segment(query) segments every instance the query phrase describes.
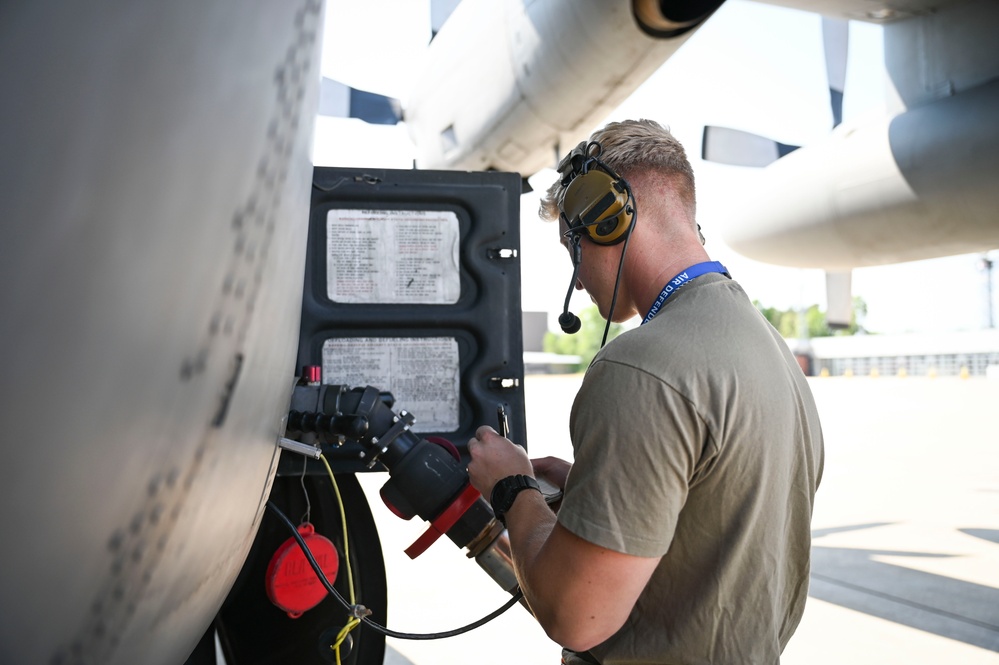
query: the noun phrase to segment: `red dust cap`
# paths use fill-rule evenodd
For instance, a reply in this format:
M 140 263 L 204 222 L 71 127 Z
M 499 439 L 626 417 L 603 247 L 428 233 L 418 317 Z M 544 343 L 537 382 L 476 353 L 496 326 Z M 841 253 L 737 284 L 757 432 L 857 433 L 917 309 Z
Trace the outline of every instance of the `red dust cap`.
M 327 590 L 318 577 L 294 538 L 290 538 L 277 549 L 269 564 L 265 577 L 266 593 L 271 602 L 276 606 L 287 613 L 290 618 L 297 618 L 320 603 L 327 594 Z M 331 584 L 335 581 L 338 572 L 339 562 L 338 552 L 332 542 L 323 536 L 316 533 L 312 524 L 304 523 L 297 528 L 310 551 Z

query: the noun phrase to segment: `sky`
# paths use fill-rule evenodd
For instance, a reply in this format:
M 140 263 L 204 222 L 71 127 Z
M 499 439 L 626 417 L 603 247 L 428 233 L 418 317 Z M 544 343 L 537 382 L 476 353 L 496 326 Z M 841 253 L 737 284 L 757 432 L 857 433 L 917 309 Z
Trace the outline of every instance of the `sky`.
M 699 158 L 701 135 L 705 123 L 752 131 L 787 144 L 806 145 L 827 135 L 831 125 L 819 16 L 743 0 L 728 0 L 682 48 L 602 122 L 645 116 L 665 124 L 687 148 L 698 186 L 698 217 L 708 241 L 706 247 L 711 257 L 724 263 L 749 294 L 764 305 L 785 309 L 816 304 L 825 309 L 824 275 L 821 271 L 771 266 L 742 257 L 726 246 L 716 232 L 752 185 L 754 170 L 703 162 Z M 988 325 L 987 273 L 981 268 L 981 254 L 976 254 L 854 270 L 852 291 L 869 305 L 865 327 L 874 333 L 972 331 Z M 405 99 L 419 71 L 430 32 L 429 3 L 406 0 L 328 0 L 322 74 L 358 88 Z M 357 119 L 317 118 L 314 155 L 316 165 L 411 169 L 415 152 L 404 126 L 370 126 Z M 537 220 L 537 193 L 522 196 L 522 283 L 533 285 L 522 294 L 524 310 L 538 311 L 560 312 L 571 275 L 571 266 L 550 225 Z M 887 112 L 879 27 L 852 21 L 843 120 Z M 544 190 L 554 179 L 554 171 L 545 170 L 529 179 L 536 191 Z M 576 293 L 571 306 L 577 312 L 589 303 L 586 294 Z M 994 316 L 999 319 L 999 288 L 992 288 Z M 999 250 L 988 254 L 999 265 Z

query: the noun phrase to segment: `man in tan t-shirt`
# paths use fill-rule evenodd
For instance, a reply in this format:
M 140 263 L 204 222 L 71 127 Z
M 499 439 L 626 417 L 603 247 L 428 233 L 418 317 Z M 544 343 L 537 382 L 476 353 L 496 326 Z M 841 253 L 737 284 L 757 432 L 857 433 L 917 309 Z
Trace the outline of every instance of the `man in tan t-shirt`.
M 822 438 L 817 412 L 805 378 L 786 346 L 723 267 L 707 257 L 695 218 L 693 173 L 680 144 L 660 125 L 644 120 L 609 124 L 562 160 L 560 177 L 541 206 L 549 218 L 560 217 L 560 238 L 573 259 L 575 287 L 586 289 L 604 317 L 617 322 L 644 315 L 643 324 L 603 346 L 588 369 L 569 418 L 575 463 L 549 458 L 530 461 L 524 450 L 483 426 L 469 443 L 471 481 L 507 524 L 518 578 L 531 609 L 546 632 L 582 663 L 775 663 L 800 620 L 807 594 L 812 504 L 822 471 Z M 557 517 L 534 487 L 535 473 L 565 490 Z M 571 330 L 573 316 L 566 310 L 559 322 Z

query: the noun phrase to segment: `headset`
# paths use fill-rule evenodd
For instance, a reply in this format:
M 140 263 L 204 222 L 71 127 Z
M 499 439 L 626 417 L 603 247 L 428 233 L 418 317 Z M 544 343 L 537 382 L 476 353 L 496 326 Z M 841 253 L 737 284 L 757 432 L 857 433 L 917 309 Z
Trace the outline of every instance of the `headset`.
M 599 158 L 602 151 L 601 145 L 594 141 L 583 141 L 559 162 L 557 169 L 561 177 L 561 183 L 565 190 L 559 202 L 560 215 L 568 229 L 567 236 L 585 233 L 590 240 L 601 245 L 612 245 L 622 241 L 628 236 L 634 219 L 634 201 L 628 182 Z
M 584 234 L 591 241 L 599 245 L 612 245 L 624 241 L 614 292 L 601 345 L 605 345 L 617 296 L 627 245 L 637 216 L 630 184 L 599 158 L 603 147 L 596 141 L 583 141 L 559 162 L 557 169 L 561 177 L 561 184 L 565 189 L 559 201 L 560 217 L 567 227 L 564 234 L 568 241 L 573 265 L 573 274 L 565 300 L 564 309 L 558 320 L 560 326 L 566 334 L 579 332 L 582 321 L 568 309 L 581 261 L 581 240 Z

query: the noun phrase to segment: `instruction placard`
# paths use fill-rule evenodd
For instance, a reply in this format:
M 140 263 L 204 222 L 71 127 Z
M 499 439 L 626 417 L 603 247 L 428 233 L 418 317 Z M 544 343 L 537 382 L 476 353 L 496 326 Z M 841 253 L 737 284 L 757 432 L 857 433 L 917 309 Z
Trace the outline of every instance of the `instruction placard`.
M 433 210 L 383 210 L 335 209 L 329 211 L 327 217 L 327 293 L 330 300 L 339 303 L 455 304 L 460 297 L 460 277 L 459 254 L 460 234 L 458 217 L 453 211 Z
M 323 382 L 327 384 L 343 384 L 352 387 L 373 386 L 392 393 L 396 400 L 393 410 L 405 409 L 415 416 L 414 432 L 437 431 L 441 432 L 458 431 L 459 422 L 460 365 L 457 340 L 452 337 L 388 338 L 328 338 L 323 345 Z

